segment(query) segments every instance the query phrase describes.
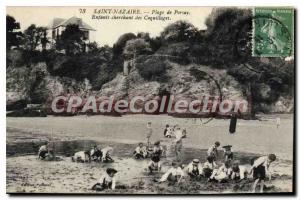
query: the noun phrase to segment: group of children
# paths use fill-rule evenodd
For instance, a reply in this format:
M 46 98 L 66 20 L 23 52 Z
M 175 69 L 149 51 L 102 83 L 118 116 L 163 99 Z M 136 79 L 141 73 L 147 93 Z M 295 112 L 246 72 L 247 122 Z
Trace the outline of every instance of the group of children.
M 174 127 L 170 127 L 169 124 L 166 124 L 166 126 L 163 132 L 164 137 L 168 138 L 177 137 L 175 136 L 176 130 L 177 130 L 179 126 L 177 125 L 172 126 Z M 187 133 L 185 128 L 182 129 L 183 138 L 186 138 L 187 137 Z
M 227 182 L 231 180 L 236 181 L 240 181 L 248 178 L 252 175 L 254 182 L 252 187 L 252 191 L 255 192 L 257 186 L 260 182 L 260 192 L 263 192 L 265 178 L 267 174 L 271 180 L 271 174 L 269 170 L 269 167 L 272 162 L 276 160 L 276 156 L 274 154 L 270 154 L 267 156 L 262 156 L 251 160 L 251 168 L 248 170 L 246 166 L 240 164 L 239 160 L 234 160 L 234 154 L 232 150 L 232 146 L 228 145 L 222 146 L 223 151 L 221 159 L 219 153 L 220 142 L 216 141 L 212 146 L 208 148 L 207 153 L 206 161 L 202 165 L 199 159 L 193 159 L 193 161 L 186 166 L 185 165 L 181 165 L 177 162 L 172 162 L 170 170 L 167 170 L 161 178 L 155 181 L 159 182 L 163 182 L 168 181 L 174 183 L 179 183 L 185 176 L 190 177 L 191 180 L 203 180 L 221 182 Z M 152 158 L 148 166 L 149 171 L 150 175 L 154 171 L 161 171 L 161 166 L 160 159 L 163 151 L 164 151 L 159 142 L 154 143 L 154 150 L 149 154 L 146 148 L 141 142 L 134 152 L 135 158 Z M 215 160 L 221 161 L 221 164 L 217 165 Z M 159 153 L 156 153 L 157 149 Z
M 177 161 L 172 162 L 171 167 L 163 174 L 161 178 L 157 180 L 155 179 L 156 182 L 163 182 L 168 181 L 172 183 L 180 183 L 183 178 L 188 177 L 192 180 L 201 180 L 221 182 L 226 182 L 232 180 L 238 181 L 246 179 L 252 174 L 254 182 L 252 187 L 252 191 L 255 192 L 257 186 L 260 182 L 260 192 L 263 192 L 264 184 L 267 174 L 271 180 L 271 176 L 269 167 L 272 162 L 276 160 L 276 156 L 272 154 L 254 159 L 251 160 L 251 168 L 247 170 L 246 166 L 240 165 L 239 161 L 235 160 L 231 145 L 227 145 L 223 146 L 223 158 L 220 157 L 219 152 L 220 142 L 216 141 L 212 146 L 208 148 L 206 160 L 202 165 L 199 159 L 194 159 L 186 166 L 181 164 Z M 159 141 L 154 143 L 152 148 L 150 144 L 150 139 L 153 131 L 151 127 L 151 123 L 146 124 L 148 128 L 147 139 L 147 146 L 142 143 L 138 144 L 133 153 L 134 159 L 143 159 L 150 158 L 150 161 L 148 165 L 149 175 L 156 171 L 161 171 L 161 159 L 164 154 L 164 150 Z M 75 153 L 71 160 L 81 162 L 91 161 L 114 162 L 110 155 L 111 155 L 112 148 L 108 147 L 101 149 L 96 145 L 89 151 L 82 151 Z M 116 186 L 116 182 L 115 175 L 118 171 L 112 168 L 107 168 L 106 172 L 92 188 L 94 190 L 101 191 L 105 189 L 110 189 L 114 190 Z M 173 126 L 172 131 L 167 124 L 164 133 L 164 137 L 175 137 L 175 151 L 177 159 L 178 152 L 181 152 L 182 146 L 182 138 L 184 138 L 183 130 L 177 126 Z M 52 155 L 48 148 L 48 142 L 39 149 L 38 157 L 41 159 L 45 159 Z M 215 164 L 217 160 L 223 162 L 219 165 Z

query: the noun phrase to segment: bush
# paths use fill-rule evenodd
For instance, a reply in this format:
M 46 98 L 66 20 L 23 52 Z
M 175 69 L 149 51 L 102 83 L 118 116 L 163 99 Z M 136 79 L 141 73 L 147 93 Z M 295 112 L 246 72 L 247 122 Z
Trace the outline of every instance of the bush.
M 167 80 L 166 73 L 166 66 L 165 59 L 160 58 L 162 57 L 153 56 L 149 55 L 150 56 L 140 56 L 137 61 L 136 66 L 141 76 L 145 79 L 151 81 L 158 81 L 163 82 Z

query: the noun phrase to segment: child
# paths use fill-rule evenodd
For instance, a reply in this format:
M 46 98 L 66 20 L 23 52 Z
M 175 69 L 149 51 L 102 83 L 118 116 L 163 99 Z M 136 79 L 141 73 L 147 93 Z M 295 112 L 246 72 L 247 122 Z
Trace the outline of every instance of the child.
M 225 145 L 224 147 L 223 145 L 224 153 L 224 162 L 228 161 L 232 161 L 233 159 L 233 153 L 231 148 L 233 147 L 230 145 Z
M 280 118 L 278 117 L 276 117 L 276 122 L 277 130 L 279 128 L 280 124 Z
M 94 145 L 90 152 L 90 154 L 91 160 L 96 161 L 101 160 L 102 156 L 102 153 L 100 149 L 97 145 Z
M 160 141 L 156 141 L 154 144 L 153 151 L 153 156 L 155 156 L 159 157 L 159 158 L 163 155 L 164 151 L 161 145 L 160 146 Z
M 144 147 L 143 143 L 139 143 L 138 148 L 137 146 L 133 154 L 135 155 L 133 156 L 137 159 L 142 159 L 146 158 L 147 154 L 147 152 L 145 148 Z
M 38 154 L 38 158 L 42 160 L 46 158 L 46 156 L 48 153 L 48 142 L 44 142 L 46 143 L 40 147 L 39 150 Z
M 114 162 L 114 161 L 111 157 L 111 153 L 113 149 L 113 148 L 108 146 L 101 150 L 102 154 L 102 162 Z
M 92 188 L 92 190 L 102 191 L 106 189 L 109 189 L 114 190 L 116 186 L 116 182 L 115 175 L 117 172 L 118 171 L 112 168 L 107 168 L 106 172 L 107 173 L 100 177 L 100 178 L 98 182 Z
M 220 142 L 216 141 L 214 145 L 209 148 L 207 152 L 207 155 L 213 157 L 214 160 L 216 160 L 218 156 L 218 147 L 220 146 Z
M 208 160 L 204 163 L 203 168 L 203 173 L 204 177 L 209 178 L 210 178 L 212 174 L 214 169 L 216 169 L 217 166 L 215 162 L 214 161 L 214 157 L 210 156 L 208 156 L 207 159 Z
M 230 176 L 232 172 L 231 166 L 231 162 L 230 161 L 226 161 L 219 169 L 215 169 L 210 177 L 210 180 L 215 180 L 219 182 L 223 182 L 228 180 L 229 178 L 230 180 Z
M 269 156 L 263 156 L 251 161 L 252 166 L 250 170 L 250 173 L 253 172 L 253 179 L 255 180 L 253 185 L 252 188 L 252 192 L 255 192 L 256 187 L 259 181 L 261 183 L 260 186 L 260 190 L 261 194 L 263 191 L 264 183 L 267 173 L 269 176 L 269 180 L 271 180 L 271 174 L 269 170 L 269 168 L 270 164 L 276 160 L 276 155 L 272 154 L 267 155 Z
M 194 159 L 187 167 L 187 172 L 191 179 L 199 178 L 202 174 L 203 170 L 200 162 L 199 159 Z
M 181 180 L 184 176 L 184 173 L 180 166 L 175 162 L 172 162 L 172 166 L 171 167 L 161 178 L 158 182 L 163 182 L 168 181 L 174 184 L 177 183 L 179 184 Z
M 149 174 L 152 174 L 154 170 L 155 171 L 159 171 L 161 170 L 161 166 L 160 159 L 158 156 L 153 156 L 151 159 L 151 160 L 148 166 L 149 172 Z
M 177 161 L 181 161 L 181 154 L 183 145 L 182 140 L 183 136 L 182 131 L 180 128 L 181 127 L 176 127 L 175 132 L 174 130 L 175 140 L 174 139 L 175 147 L 175 153 Z
M 166 136 L 167 138 L 167 133 L 170 132 L 170 129 L 168 124 L 166 124 L 166 126 L 164 130 L 164 134 L 163 132 L 165 138 Z
M 78 151 L 80 152 L 76 152 L 71 158 L 73 162 L 90 162 L 90 152 L 88 151 Z
M 239 181 L 245 179 L 247 175 L 247 171 L 245 166 L 240 166 L 238 161 L 234 161 L 232 166 L 232 170 L 231 179 L 234 180 Z
M 152 127 L 152 123 L 150 122 L 148 122 L 147 125 L 147 133 L 146 137 L 147 141 L 147 147 L 150 147 L 151 142 L 150 144 L 150 139 L 152 135 L 153 131 Z

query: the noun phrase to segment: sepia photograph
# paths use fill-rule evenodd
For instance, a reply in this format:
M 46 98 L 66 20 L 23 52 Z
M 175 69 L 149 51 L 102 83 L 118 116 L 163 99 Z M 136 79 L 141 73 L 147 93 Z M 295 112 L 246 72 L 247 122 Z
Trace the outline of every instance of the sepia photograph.
M 294 49 L 295 45 L 295 9 L 291 7 L 181 7 L 51 6 L 6 6 L 6 194 L 50 194 L 139 195 L 238 195 L 295 194 L 296 141 L 295 124 L 295 92 L 296 82 Z

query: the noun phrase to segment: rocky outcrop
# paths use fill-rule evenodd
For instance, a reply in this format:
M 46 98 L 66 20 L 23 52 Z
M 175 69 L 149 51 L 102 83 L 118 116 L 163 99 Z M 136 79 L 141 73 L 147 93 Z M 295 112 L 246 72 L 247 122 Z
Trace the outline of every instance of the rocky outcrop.
M 234 79 L 234 78 L 227 74 L 225 70 L 212 69 L 207 66 L 197 65 L 194 64 L 185 66 L 184 67 L 178 64 L 167 61 L 167 74 L 168 78 L 165 82 L 151 81 L 147 81 L 140 76 L 137 69 L 133 68 L 127 76 L 125 76 L 121 73 L 117 75 L 115 79 L 104 85 L 97 95 L 102 96 L 114 96 L 118 99 L 120 98 L 137 96 L 138 95 L 146 97 L 146 100 L 161 95 L 161 91 L 165 91 L 176 98 L 190 98 L 194 99 L 199 98 L 205 95 L 216 96 L 222 95 L 225 98 L 235 100 L 244 98 L 242 91 L 238 83 Z M 207 74 L 206 77 L 199 80 L 191 73 L 191 69 L 196 69 Z
M 51 76 L 47 69 L 46 63 L 42 62 L 36 64 L 29 67 L 26 66 L 22 67 L 12 67 L 14 66 L 7 67 L 6 80 L 6 94 L 7 110 L 16 109 L 24 107 L 28 103 L 43 104 L 54 97 L 62 94 L 67 92 L 67 91 L 71 92 L 75 91 L 84 92 L 91 87 L 87 81 L 77 81 L 73 79 L 65 77 Z

